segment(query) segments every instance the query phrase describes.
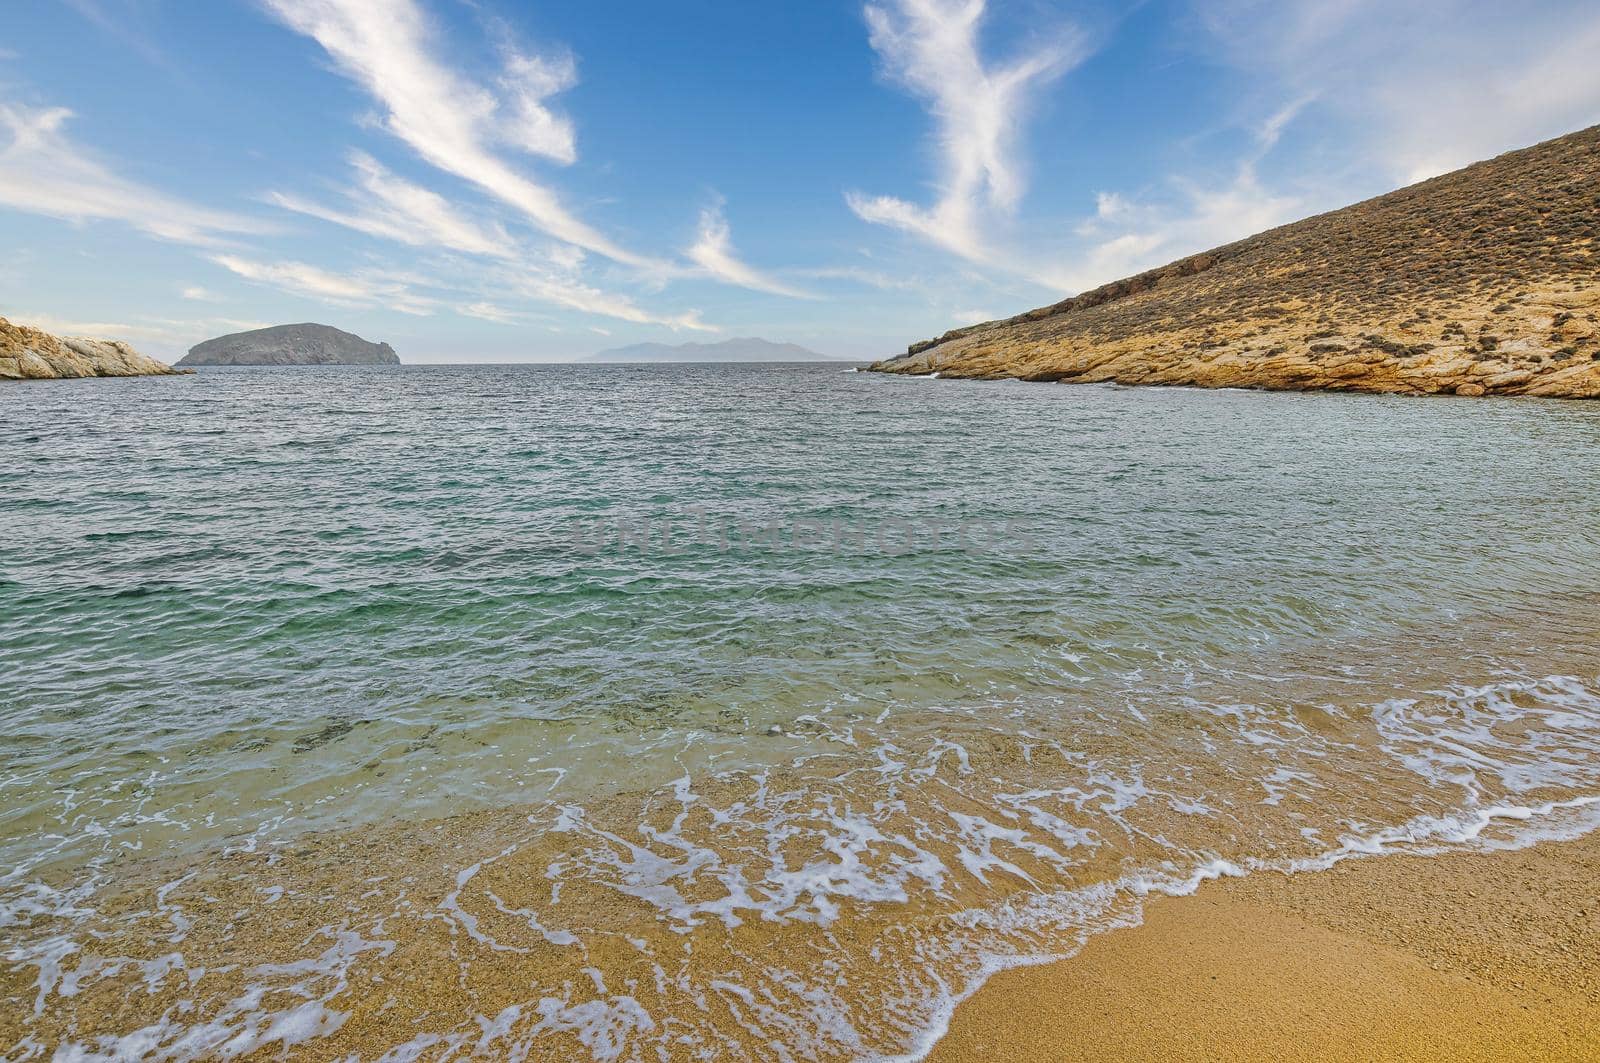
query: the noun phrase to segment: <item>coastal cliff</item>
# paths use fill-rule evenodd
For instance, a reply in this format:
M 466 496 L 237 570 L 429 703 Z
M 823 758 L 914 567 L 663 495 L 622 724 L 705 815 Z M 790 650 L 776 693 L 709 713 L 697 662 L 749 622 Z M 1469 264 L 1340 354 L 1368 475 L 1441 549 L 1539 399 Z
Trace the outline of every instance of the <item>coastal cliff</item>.
M 298 366 L 321 365 L 397 365 L 401 362 L 390 344 L 369 342 L 356 335 L 327 325 L 303 323 L 277 326 L 223 336 L 197 344 L 179 361 L 178 366 Z
M 0 379 L 24 380 L 161 375 L 177 375 L 183 372 L 142 354 L 120 341 L 55 336 L 37 329 L 13 323 L 0 316 Z
M 1600 127 L 1594 127 L 1348 207 L 1275 229 L 1005 320 L 955 330 L 870 367 L 871 371 L 960 378 L 1395 393 L 1600 398 Z

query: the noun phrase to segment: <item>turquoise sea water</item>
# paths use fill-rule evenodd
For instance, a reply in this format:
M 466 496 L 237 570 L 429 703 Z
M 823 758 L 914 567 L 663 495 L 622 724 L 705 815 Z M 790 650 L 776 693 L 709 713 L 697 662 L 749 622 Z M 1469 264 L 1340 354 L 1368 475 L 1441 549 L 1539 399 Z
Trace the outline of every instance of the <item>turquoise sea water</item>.
M 846 1058 L 917 1050 L 958 995 L 995 966 L 1065 950 L 1118 892 L 1186 888 L 1199 876 L 1260 866 L 1312 869 L 1355 852 L 1440 844 L 1500 844 L 1588 828 L 1600 777 L 1600 405 L 906 380 L 810 366 L 429 367 L 207 371 L 193 377 L 0 386 L 0 919 L 16 1022 L 0 1030 L 20 1059 L 73 1051 L 197 1058 L 236 1044 L 320 1053 L 355 1005 L 350 964 L 384 964 L 369 951 L 283 1003 L 206 987 L 198 950 L 206 926 L 192 911 L 160 949 L 112 961 L 93 945 L 117 925 L 119 890 L 170 865 L 203 877 L 231 853 L 289 852 L 311 839 L 507 809 L 572 850 L 538 866 L 550 881 L 580 881 L 528 926 L 599 927 L 583 897 L 616 891 L 697 944 L 751 920 L 814 927 L 822 954 L 836 919 L 895 920 L 897 909 L 962 913 L 963 947 L 918 938 L 926 971 L 834 993 L 805 965 L 760 975 L 808 1005 L 679 1016 L 671 1037 L 710 1058 Z M 578 1020 L 540 1026 L 534 1002 L 606 1008 L 606 1034 L 578 1040 L 596 1058 L 659 1058 L 669 995 L 596 988 L 584 1000 L 532 985 L 515 1015 L 440 1004 L 392 1037 L 394 1049 L 447 1055 L 497 1017 L 528 1051 L 569 1052 Z M 181 955 L 196 993 L 188 1009 L 80 1016 L 73 974 L 138 1000 L 155 956 Z M 480 863 L 510 853 L 500 832 L 436 870 L 456 887 L 428 900 L 456 920 Z M 599 819 L 665 802 L 719 815 L 654 832 Z M 394 915 L 353 887 L 344 931 L 394 943 Z M 782 773 L 787 797 L 769 807 L 738 787 Z M 294 875 L 269 864 L 260 889 L 293 895 Z M 716 1032 L 755 1023 L 757 1049 Z

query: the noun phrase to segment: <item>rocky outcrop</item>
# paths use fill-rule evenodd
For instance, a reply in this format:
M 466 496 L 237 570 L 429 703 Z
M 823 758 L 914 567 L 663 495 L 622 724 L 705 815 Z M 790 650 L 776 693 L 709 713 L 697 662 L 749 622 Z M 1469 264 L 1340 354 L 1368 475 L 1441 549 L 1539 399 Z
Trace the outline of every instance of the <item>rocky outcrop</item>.
M 204 366 L 305 366 L 328 365 L 397 365 L 401 362 L 390 344 L 369 342 L 356 335 L 323 324 L 304 323 L 276 326 L 219 337 L 194 346 L 178 364 L 183 367 Z
M 57 336 L 0 318 L 0 379 L 50 379 L 173 375 L 183 372 L 142 354 L 120 341 Z
M 873 371 L 969 378 L 1300 390 L 1321 389 L 1413 394 L 1509 395 L 1600 399 L 1600 127 L 1595 127 L 1336 211 L 1264 233 L 1006 320 L 956 330 L 870 367 Z

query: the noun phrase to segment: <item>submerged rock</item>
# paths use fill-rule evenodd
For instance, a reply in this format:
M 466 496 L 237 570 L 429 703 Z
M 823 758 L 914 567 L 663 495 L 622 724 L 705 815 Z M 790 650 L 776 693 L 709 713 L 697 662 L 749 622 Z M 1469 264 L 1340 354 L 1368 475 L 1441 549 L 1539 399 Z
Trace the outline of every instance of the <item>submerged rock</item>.
M 0 316 L 0 379 L 50 379 L 163 375 L 174 375 L 186 372 L 141 354 L 125 343 L 111 340 L 56 336 L 28 326 L 17 325 Z
M 357 335 L 314 322 L 269 327 L 215 338 L 194 346 L 177 365 L 182 366 L 300 366 L 314 365 L 397 365 L 401 362 L 390 344 L 368 342 Z

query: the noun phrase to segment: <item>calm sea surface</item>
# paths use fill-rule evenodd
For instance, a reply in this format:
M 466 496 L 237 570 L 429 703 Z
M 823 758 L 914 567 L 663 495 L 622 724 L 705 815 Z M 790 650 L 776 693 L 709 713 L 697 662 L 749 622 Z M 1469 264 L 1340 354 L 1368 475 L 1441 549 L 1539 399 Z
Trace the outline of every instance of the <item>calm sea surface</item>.
M 211 1058 L 265 1049 L 316 1058 L 846 1059 L 920 1052 L 960 997 L 995 968 L 1072 952 L 1087 934 L 1136 920 L 1139 897 L 1245 871 L 1313 871 L 1345 857 L 1571 836 L 1600 822 L 1600 404 L 1158 390 L 901 379 L 807 365 L 205 370 L 198 376 L 0 386 L 0 1050 L 9 1058 Z

